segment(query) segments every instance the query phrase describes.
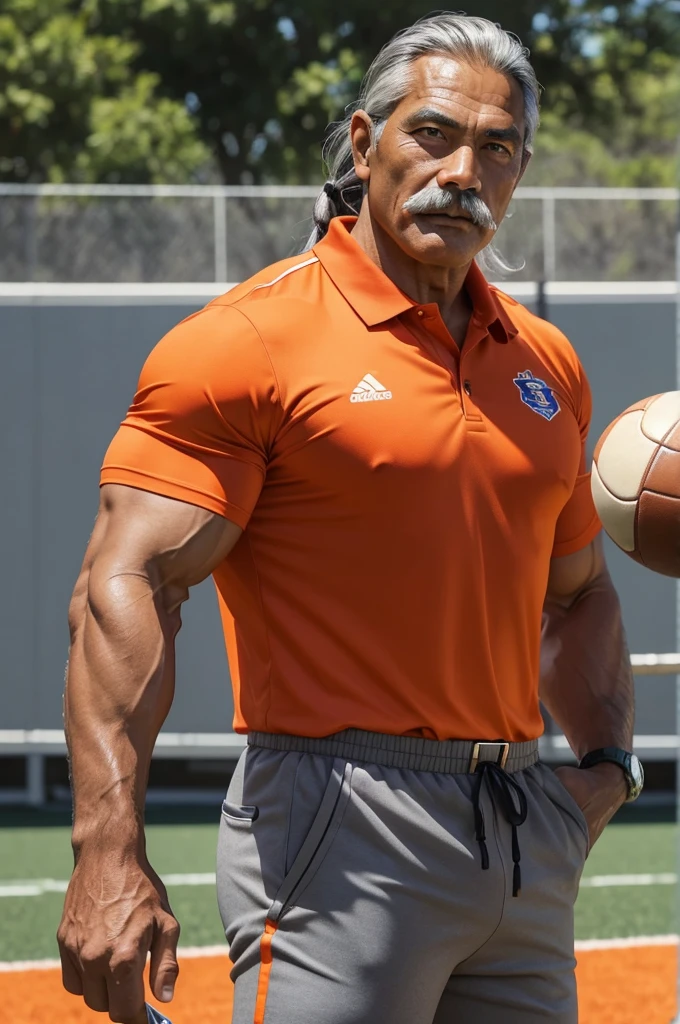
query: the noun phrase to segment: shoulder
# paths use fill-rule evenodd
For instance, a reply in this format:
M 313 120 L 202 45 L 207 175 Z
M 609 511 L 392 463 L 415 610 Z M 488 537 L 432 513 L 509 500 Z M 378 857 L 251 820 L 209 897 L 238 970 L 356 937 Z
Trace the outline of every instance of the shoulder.
M 586 375 L 578 355 L 569 339 L 558 327 L 534 314 L 517 300 L 494 286 L 490 287 L 495 300 L 518 331 L 518 340 L 520 344 L 531 350 L 562 384 L 564 388 L 578 398 L 582 390 L 587 387 Z
M 314 280 L 319 276 L 321 266 L 318 258 L 313 252 L 309 251 L 269 265 L 245 281 L 237 285 L 228 292 L 218 297 L 205 308 L 220 307 L 230 307 L 240 310 L 246 317 L 253 318 L 260 316 L 266 304 L 269 313 L 276 313 L 276 307 L 283 310 L 296 300 L 308 302 L 313 291 Z
M 555 359 L 568 363 L 578 362 L 578 357 L 571 343 L 564 333 L 553 324 L 537 316 L 517 300 L 494 286 L 490 286 L 490 290 L 498 303 L 518 330 L 520 335 L 528 344 Z
M 240 318 L 248 327 L 271 363 L 273 372 L 280 377 L 289 374 L 291 349 L 298 352 L 309 344 L 316 344 L 320 327 L 319 319 L 322 314 L 328 317 L 331 286 L 316 255 L 312 252 L 306 252 L 269 266 L 216 299 L 205 308 L 209 315 L 231 317 L 232 321 Z
M 272 361 L 269 342 L 280 335 L 287 337 L 295 336 L 288 326 L 308 318 L 309 304 L 316 292 L 308 274 L 318 268 L 318 258 L 311 252 L 274 263 L 215 299 L 171 329 L 157 344 L 148 358 L 142 373 L 142 381 L 172 380 L 186 388 L 204 388 L 206 381 L 220 382 L 220 388 L 240 384 L 245 388 L 275 384 L 276 374 Z
M 262 393 L 277 393 L 277 385 L 269 356 L 258 332 L 248 318 L 236 306 L 211 303 L 174 326 L 154 347 L 145 361 L 139 380 L 139 390 L 165 394 L 175 402 L 183 401 L 194 404 Z
M 196 370 L 206 362 L 211 364 L 236 355 L 242 356 L 250 350 L 255 350 L 261 345 L 256 332 L 245 316 L 232 306 L 222 306 L 211 303 L 178 323 L 159 340 L 148 358 L 152 364 L 162 363 L 169 367 L 177 363 L 186 373 Z

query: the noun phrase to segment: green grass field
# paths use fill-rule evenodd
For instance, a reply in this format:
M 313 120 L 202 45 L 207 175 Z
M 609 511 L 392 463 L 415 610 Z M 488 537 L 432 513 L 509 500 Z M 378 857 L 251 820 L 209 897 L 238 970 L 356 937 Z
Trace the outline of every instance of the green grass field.
M 576 934 L 579 939 L 665 934 L 677 931 L 675 886 L 658 885 L 582 888 L 576 908 Z M 72 866 L 67 815 L 59 812 L 47 813 L 7 811 L 0 815 L 0 887 L 19 880 L 42 879 L 67 880 Z M 676 864 L 675 827 L 670 821 L 654 820 L 639 810 L 635 815 L 625 813 L 607 829 L 588 860 L 583 878 L 595 876 L 674 872 Z M 168 812 L 151 809 L 147 829 L 149 858 L 160 875 L 214 872 L 217 826 L 203 810 L 184 811 L 181 822 L 170 822 Z M 20 960 L 54 958 L 57 954 L 54 937 L 63 903 L 63 892 L 48 892 L 38 896 L 0 895 L 0 960 Z M 168 887 L 172 906 L 182 925 L 182 944 L 190 947 L 224 942 L 213 885 L 175 885 Z

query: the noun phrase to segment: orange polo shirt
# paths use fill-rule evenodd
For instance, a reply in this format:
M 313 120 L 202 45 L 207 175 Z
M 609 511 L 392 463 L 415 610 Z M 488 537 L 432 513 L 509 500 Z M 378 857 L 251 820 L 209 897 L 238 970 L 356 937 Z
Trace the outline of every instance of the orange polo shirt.
M 321 737 L 349 727 L 434 738 L 526 740 L 542 732 L 538 698 L 540 625 L 550 558 L 576 552 L 599 532 L 583 452 L 590 416 L 590 394 L 582 367 L 564 335 L 485 282 L 474 264 L 465 283 L 474 309 L 461 353 L 433 304 L 419 305 L 399 290 L 352 240 L 353 218 L 338 218 L 315 250 L 271 266 L 176 326 L 154 349 L 143 368 L 137 395 L 105 458 L 101 481 L 141 488 L 206 508 L 245 528 L 232 553 L 214 572 L 234 688 L 235 728 Z

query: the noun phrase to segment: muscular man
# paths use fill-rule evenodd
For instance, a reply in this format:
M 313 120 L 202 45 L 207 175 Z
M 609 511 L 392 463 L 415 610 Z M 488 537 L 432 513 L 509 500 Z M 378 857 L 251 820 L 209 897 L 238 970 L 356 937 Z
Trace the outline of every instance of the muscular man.
M 604 563 L 584 459 L 591 400 L 583 369 L 564 335 L 488 284 L 475 259 L 499 260 L 488 246 L 529 160 L 538 118 L 538 86 L 526 53 L 515 39 L 488 21 L 445 13 L 420 21 L 384 47 L 367 75 L 356 112 L 335 129 L 326 150 L 331 174 L 315 206 L 315 228 L 308 251 L 265 270 L 178 325 L 155 348 L 143 369 L 136 398 L 104 461 L 100 510 L 71 607 L 72 644 L 65 708 L 75 799 L 73 842 L 76 862 L 59 933 L 65 987 L 116 1021 L 142 1024 L 142 968 L 150 950 L 152 989 L 159 1000 L 173 996 L 178 928 L 162 885 L 145 856 L 143 812 L 149 758 L 174 694 L 174 638 L 191 586 L 214 575 L 230 658 L 237 730 L 250 735 L 223 806 L 218 855 L 218 898 L 232 957 L 237 1024 L 574 1024 L 577 1015 L 573 967 L 573 904 L 586 852 L 620 804 L 638 789 L 631 767 L 632 689 L 619 605 Z M 544 702 L 587 767 L 551 771 L 538 760 L 539 684 Z

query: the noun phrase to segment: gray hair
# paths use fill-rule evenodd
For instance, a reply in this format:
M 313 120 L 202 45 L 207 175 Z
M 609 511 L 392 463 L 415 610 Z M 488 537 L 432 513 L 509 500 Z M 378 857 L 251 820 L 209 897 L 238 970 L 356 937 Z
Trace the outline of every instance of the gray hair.
M 374 127 L 373 145 L 376 145 L 386 121 L 408 92 L 413 62 L 424 55 L 442 54 L 464 62 L 488 67 L 513 78 L 520 84 L 524 98 L 524 152 L 530 155 L 539 120 L 539 86 L 527 50 L 515 36 L 487 19 L 448 12 L 439 12 L 420 19 L 394 36 L 381 50 L 370 66 L 363 80 L 357 102 L 349 107 L 343 120 L 333 125 L 324 145 L 323 156 L 328 169 L 328 180 L 316 200 L 313 212 L 314 228 L 302 251 L 309 249 L 324 236 L 333 217 L 345 214 L 358 214 L 364 192 L 363 184 L 355 174 L 350 135 L 350 128 L 353 111 L 363 109 L 371 116 Z M 485 273 L 506 272 L 513 270 L 490 244 L 476 258 Z

